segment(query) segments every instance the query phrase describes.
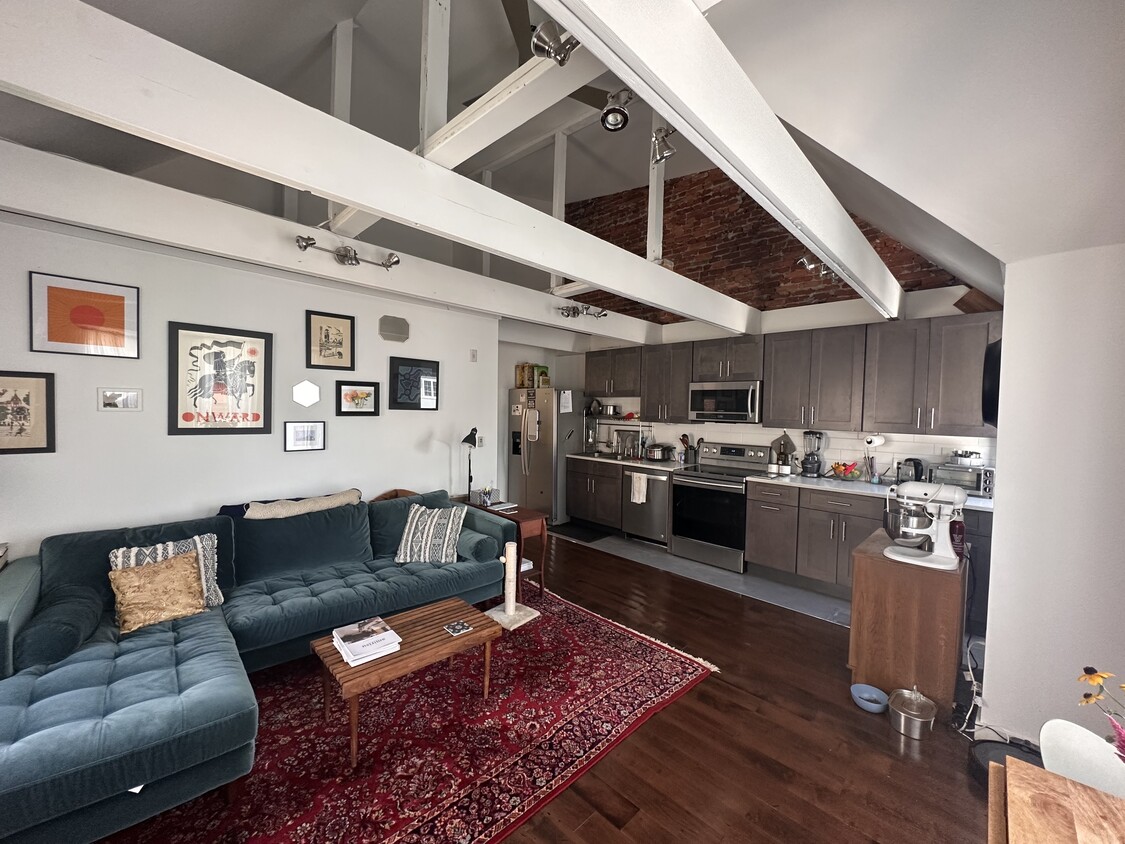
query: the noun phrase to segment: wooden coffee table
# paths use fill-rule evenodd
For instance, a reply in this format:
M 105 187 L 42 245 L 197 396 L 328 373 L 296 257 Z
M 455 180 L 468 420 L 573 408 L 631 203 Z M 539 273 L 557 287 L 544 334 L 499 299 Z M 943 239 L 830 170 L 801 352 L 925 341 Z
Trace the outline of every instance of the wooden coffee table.
M 334 682 L 349 707 L 351 750 L 351 767 L 356 766 L 358 746 L 358 704 L 360 695 L 383 684 L 482 644 L 484 648 L 484 670 L 483 693 L 487 699 L 489 689 L 491 642 L 501 635 L 502 629 L 497 622 L 457 597 L 386 617 L 386 621 L 402 639 L 400 651 L 354 667 L 345 662 L 329 636 L 314 640 L 310 646 L 322 663 L 325 720 L 329 720 L 331 687 Z M 472 627 L 471 631 L 455 637 L 442 628 L 453 621 L 464 621 Z

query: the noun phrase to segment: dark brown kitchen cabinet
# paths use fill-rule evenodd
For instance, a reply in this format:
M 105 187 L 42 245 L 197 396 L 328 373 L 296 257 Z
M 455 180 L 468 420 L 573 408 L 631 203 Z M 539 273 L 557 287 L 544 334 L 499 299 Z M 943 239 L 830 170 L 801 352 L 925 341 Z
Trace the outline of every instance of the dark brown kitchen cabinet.
M 926 405 L 923 410 L 923 423 L 929 422 L 926 433 L 960 436 L 994 437 L 997 429 L 983 422 L 981 401 L 984 356 L 987 345 L 1001 337 L 1001 313 L 993 312 L 930 319 L 930 347 Z
M 840 431 L 857 431 L 862 429 L 863 385 L 866 326 L 857 325 L 766 335 L 764 350 L 763 421 L 766 427 L 800 427 Z
M 861 544 L 874 532 L 882 528 L 882 519 L 863 518 L 857 515 L 837 515 L 839 534 L 839 544 L 837 552 L 837 559 L 836 584 L 851 587 L 853 579 L 852 558 L 852 551 Z
M 687 422 L 692 361 L 692 342 L 667 345 L 645 347 L 642 355 L 641 416 L 646 421 L 677 422 Z
M 923 433 L 922 409 L 926 402 L 929 365 L 930 335 L 930 319 L 896 321 L 869 325 L 867 329 L 863 412 L 863 430 L 884 433 Z
M 802 490 L 800 501 L 796 574 L 847 587 L 852 584 L 851 551 L 875 530 L 881 528 L 881 512 L 884 505 L 881 498 L 851 494 L 842 494 L 818 490 Z
M 593 522 L 617 529 L 621 528 L 621 508 L 622 474 L 621 466 L 594 461 L 569 459 L 567 473 L 567 512 L 570 517 Z
M 641 366 L 642 346 L 588 352 L 585 357 L 585 391 L 587 396 L 598 397 L 639 396 L 641 385 Z
M 837 570 L 838 528 L 836 514 L 821 511 L 802 509 L 799 514 L 799 525 L 796 573 L 803 576 L 829 583 L 835 583 Z
M 762 380 L 762 338 L 757 335 L 740 335 L 731 337 L 694 342 L 692 354 L 691 381 L 700 382 Z
M 747 562 L 791 573 L 796 572 L 796 562 L 798 527 L 798 507 L 778 501 L 774 502 L 758 500 L 748 495 L 746 506 L 746 537 L 744 558 Z

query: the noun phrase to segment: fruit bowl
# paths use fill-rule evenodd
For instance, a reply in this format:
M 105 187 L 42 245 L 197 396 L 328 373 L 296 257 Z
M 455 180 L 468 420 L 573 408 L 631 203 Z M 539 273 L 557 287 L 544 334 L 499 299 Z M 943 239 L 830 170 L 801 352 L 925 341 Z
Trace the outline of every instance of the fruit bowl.
M 862 471 L 857 467 L 854 468 L 847 472 L 843 471 L 843 467 L 839 468 L 833 466 L 833 477 L 838 480 L 847 481 L 856 481 L 861 479 L 862 475 Z

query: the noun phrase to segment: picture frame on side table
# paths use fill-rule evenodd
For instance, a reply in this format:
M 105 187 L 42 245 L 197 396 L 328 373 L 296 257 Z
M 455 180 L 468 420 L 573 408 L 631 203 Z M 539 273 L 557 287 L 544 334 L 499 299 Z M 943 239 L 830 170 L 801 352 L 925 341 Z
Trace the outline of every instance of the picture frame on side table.
M 54 374 L 18 371 L 0 371 L 0 454 L 54 453 L 55 447 Z
M 98 387 L 97 392 L 97 411 L 118 412 L 139 412 L 143 410 L 143 390 L 136 388 L 116 388 Z
M 351 316 L 306 310 L 306 367 L 315 369 L 355 370 L 355 318 Z
M 326 450 L 326 423 L 322 421 L 285 421 L 284 426 L 284 448 L 285 452 L 313 451 Z
M 336 380 L 336 416 L 380 416 L 380 395 L 379 382 L 350 381 Z
M 439 410 L 439 362 L 430 360 L 390 357 L 390 386 L 388 400 L 388 408 L 394 410 Z
M 139 287 L 67 277 L 32 271 L 29 275 L 30 325 L 30 350 L 39 352 L 139 359 Z
M 270 434 L 272 429 L 272 333 L 176 322 L 169 322 L 168 435 L 245 434 Z

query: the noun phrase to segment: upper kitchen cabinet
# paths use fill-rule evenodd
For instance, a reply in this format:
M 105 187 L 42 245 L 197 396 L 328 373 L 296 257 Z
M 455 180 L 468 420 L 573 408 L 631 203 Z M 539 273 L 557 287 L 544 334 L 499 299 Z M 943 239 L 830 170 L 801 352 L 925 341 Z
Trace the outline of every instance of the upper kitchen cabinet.
M 692 343 L 675 344 L 645 347 L 642 354 L 641 417 L 647 421 L 674 422 L 688 422 L 689 387 L 692 373 Z
M 996 428 L 983 423 L 981 404 L 983 365 L 986 345 L 1001 337 L 1001 313 L 987 313 L 885 323 L 868 327 L 863 430 L 875 432 L 914 433 L 959 436 L 996 436 Z
M 866 326 L 859 325 L 766 335 L 764 349 L 763 422 L 766 427 L 800 427 L 844 431 L 858 431 L 862 428 L 863 386 Z
M 641 364 L 642 346 L 589 352 L 585 355 L 585 393 L 589 396 L 605 397 L 628 396 L 639 396 L 641 391 Z
M 923 425 L 928 424 L 928 433 L 958 436 L 995 437 L 996 428 L 983 422 L 982 407 L 983 364 L 987 345 L 1001 338 L 1002 329 L 1000 312 L 935 318 L 930 320 L 930 347 L 927 398 L 923 411 Z
M 863 430 L 884 433 L 919 433 L 923 431 L 922 409 L 926 402 L 929 365 L 930 335 L 930 319 L 920 319 L 889 322 L 869 325 L 867 331 L 863 415 Z
M 740 335 L 732 337 L 703 341 L 696 341 L 693 346 L 691 381 L 699 382 L 762 380 L 762 338 L 757 335 Z

